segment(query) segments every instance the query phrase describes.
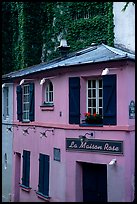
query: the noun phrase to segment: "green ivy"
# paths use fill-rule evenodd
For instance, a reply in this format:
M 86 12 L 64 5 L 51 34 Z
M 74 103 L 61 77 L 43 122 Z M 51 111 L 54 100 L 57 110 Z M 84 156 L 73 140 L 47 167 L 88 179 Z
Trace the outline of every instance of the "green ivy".
M 8 68 L 10 62 L 10 71 L 17 70 L 43 62 L 48 62 L 48 61 L 61 56 L 60 52 L 59 52 L 57 47 L 59 46 L 61 38 L 65 38 L 67 42 L 70 47 L 70 53 L 89 46 L 93 43 L 99 44 L 103 42 L 113 47 L 114 41 L 114 36 L 113 29 L 114 31 L 113 18 L 113 2 L 34 2 L 2 2 L 3 6 L 2 12 L 3 12 L 2 19 L 3 17 L 5 25 L 2 29 L 4 30 L 3 37 L 4 41 L 2 47 L 3 45 L 3 73 L 9 72 Z M 10 33 L 10 42 L 6 43 L 6 36 Z M 4 19 L 4 18 L 8 11 L 8 19 Z M 84 18 L 85 14 L 89 14 L 89 18 Z M 4 28 L 8 27 L 8 29 Z M 9 49 L 7 49 L 9 45 Z

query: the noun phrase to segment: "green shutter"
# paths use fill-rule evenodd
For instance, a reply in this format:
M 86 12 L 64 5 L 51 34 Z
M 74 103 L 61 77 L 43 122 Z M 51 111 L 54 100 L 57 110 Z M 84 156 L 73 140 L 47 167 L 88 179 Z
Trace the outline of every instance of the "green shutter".
M 44 155 L 42 154 L 40 154 L 39 159 L 39 178 L 38 191 L 42 193 L 43 193 L 43 187 L 44 173 Z
M 17 119 L 20 121 L 22 121 L 22 88 L 20 84 L 19 87 L 18 85 L 16 89 L 17 97 Z
M 116 79 L 116 75 L 104 75 L 103 78 L 103 124 L 106 125 L 116 125 L 117 123 L 117 102 L 116 85 L 117 81 Z
M 44 184 L 43 188 L 44 186 L 43 190 L 43 194 L 47 196 L 49 195 L 49 157 L 50 156 L 46 155 L 44 157 Z
M 69 80 L 69 123 L 72 124 L 79 124 L 80 122 L 80 78 L 78 77 L 70 77 Z
M 28 187 L 29 187 L 29 183 L 30 171 L 30 152 L 25 150 L 23 150 L 23 174 L 22 172 L 23 175 L 22 180 L 22 184 Z
M 48 155 L 40 154 L 39 161 L 39 178 L 38 191 L 44 195 L 47 196 L 49 195 L 49 157 Z
M 28 151 L 26 151 L 26 186 L 29 187 L 29 183 L 30 173 L 30 152 Z

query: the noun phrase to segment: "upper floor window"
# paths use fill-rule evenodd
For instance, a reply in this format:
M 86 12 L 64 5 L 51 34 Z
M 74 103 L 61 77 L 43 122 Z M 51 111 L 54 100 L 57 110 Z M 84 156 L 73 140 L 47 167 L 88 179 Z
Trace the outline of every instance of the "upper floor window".
M 3 100 L 4 104 L 4 119 L 6 119 L 9 115 L 9 87 L 4 87 L 3 91 L 4 97 L 4 102 Z
M 47 85 L 46 83 L 45 92 L 45 102 L 48 103 L 53 103 L 53 85 L 51 81 L 48 81 Z
M 23 106 L 22 110 L 23 116 L 23 121 L 29 121 L 29 108 L 30 104 L 29 95 L 30 90 L 29 92 L 30 87 L 27 83 L 25 86 L 24 84 L 22 91 L 23 91 L 22 94 L 22 100 Z
M 91 113 L 93 115 L 95 113 L 97 113 L 102 116 L 103 104 L 103 94 L 102 89 L 103 91 L 102 86 L 102 79 L 94 79 L 92 80 L 88 80 L 87 85 L 87 112 Z
M 21 121 L 25 122 L 34 121 L 34 97 L 35 99 L 34 94 L 34 83 L 28 83 L 30 84 L 25 84 L 21 86 L 22 85 L 17 86 L 17 91 L 16 89 L 17 95 L 17 118 L 20 122 Z
M 102 79 L 95 79 L 87 80 L 87 91 L 86 89 L 86 85 L 82 89 L 81 84 L 80 77 L 70 77 L 69 80 L 69 123 L 72 124 L 80 124 L 84 119 L 84 113 L 85 115 L 85 122 L 94 125 L 98 124 L 99 125 L 116 125 L 117 123 L 117 97 L 116 93 L 117 89 L 117 78 L 115 74 L 113 75 L 106 75 L 102 76 Z M 84 100 L 81 96 L 83 94 L 85 98 L 86 97 Z M 81 112 L 81 110 L 85 110 L 85 112 Z M 87 95 L 82 93 L 87 92 Z M 85 102 L 83 102 L 79 100 L 83 100 Z M 84 83 L 86 84 L 86 83 L 86 79 Z M 81 115 L 81 119 L 80 121 L 80 117 Z

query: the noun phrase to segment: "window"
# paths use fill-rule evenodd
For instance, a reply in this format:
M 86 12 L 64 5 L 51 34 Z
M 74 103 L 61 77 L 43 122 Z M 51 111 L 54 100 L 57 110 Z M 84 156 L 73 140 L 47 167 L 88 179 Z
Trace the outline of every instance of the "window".
M 29 183 L 30 173 L 30 151 L 23 150 L 23 157 L 22 155 L 23 159 L 23 167 L 22 176 L 23 174 L 22 179 L 22 185 L 26 186 L 24 187 L 29 187 Z
M 54 153 L 53 151 L 54 155 L 54 160 L 58 161 L 62 160 L 60 158 L 60 149 L 58 148 L 54 148 Z
M 23 113 L 23 121 L 28 121 L 29 119 L 29 102 L 30 104 L 29 97 L 29 88 L 31 87 L 27 84 L 28 85 L 24 85 L 23 88 L 22 99 L 23 107 L 22 111 Z
M 45 102 L 51 104 L 49 103 L 53 104 L 53 85 L 51 81 L 50 81 L 46 84 L 45 93 L 46 91 L 45 96 Z
M 6 170 L 7 168 L 7 153 L 5 153 L 4 158 L 4 166 Z
M 34 121 L 34 83 L 29 83 L 31 84 L 25 84 L 21 86 L 22 85 L 17 86 L 17 91 L 16 89 L 17 95 L 17 118 L 20 122 L 21 121 L 25 122 Z
M 101 115 L 102 117 L 103 103 L 103 99 L 102 84 L 102 79 L 96 79 L 98 80 L 92 79 L 94 80 L 88 80 L 87 85 L 87 112 L 91 113 L 92 114 L 97 113 Z
M 85 124 L 80 124 L 80 116 L 84 116 L 85 112 L 89 112 L 92 114 L 97 113 L 102 116 L 103 120 L 103 122 L 98 115 L 95 114 L 96 119 L 93 116 L 91 117 L 94 121 L 92 127 L 96 122 L 100 124 L 97 125 L 115 125 L 117 124 L 117 93 L 116 95 L 117 87 L 117 78 L 115 74 L 113 75 L 106 75 L 102 76 L 102 79 L 94 79 L 88 80 L 83 83 L 87 84 L 87 90 L 80 86 L 81 81 L 80 77 L 70 77 L 69 80 L 69 124 L 74 124 L 87 125 Z M 81 95 L 85 92 L 87 92 L 87 95 L 86 100 L 84 99 L 85 102 L 80 103 Z M 84 114 L 82 111 L 81 113 L 81 109 L 80 105 L 82 106 L 82 110 L 85 110 Z M 101 121 L 101 124 L 100 123 L 99 121 Z
M 6 119 L 9 115 L 9 87 L 4 87 L 3 92 L 4 90 L 4 119 Z
M 38 191 L 37 193 L 44 195 L 42 196 L 47 196 L 48 198 L 49 194 L 49 156 L 44 154 L 41 154 L 40 152 L 39 159 L 39 178 Z

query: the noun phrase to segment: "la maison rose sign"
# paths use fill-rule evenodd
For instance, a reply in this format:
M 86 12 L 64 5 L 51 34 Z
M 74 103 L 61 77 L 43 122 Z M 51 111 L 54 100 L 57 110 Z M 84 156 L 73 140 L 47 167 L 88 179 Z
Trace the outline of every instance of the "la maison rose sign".
M 85 139 L 83 140 L 79 138 L 66 138 L 66 150 L 71 151 L 81 151 L 92 152 L 96 152 L 112 154 L 123 154 L 123 141 L 107 140 L 88 139 Z

